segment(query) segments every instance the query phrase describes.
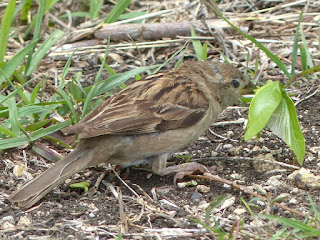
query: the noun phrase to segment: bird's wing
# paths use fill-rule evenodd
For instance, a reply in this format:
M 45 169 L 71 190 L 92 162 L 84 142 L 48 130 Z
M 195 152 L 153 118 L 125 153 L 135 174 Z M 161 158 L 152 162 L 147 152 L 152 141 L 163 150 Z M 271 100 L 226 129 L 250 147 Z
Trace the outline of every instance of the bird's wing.
M 95 136 L 113 134 L 133 134 L 150 133 L 181 128 L 189 127 L 200 121 L 206 113 L 209 107 L 208 99 L 204 95 L 197 87 L 196 83 L 192 82 L 188 77 L 179 77 L 172 75 L 175 73 L 167 73 L 163 75 L 161 74 L 156 75 L 149 79 L 137 81 L 120 92 L 114 97 L 104 102 L 90 113 L 79 123 L 64 130 L 66 134 L 80 133 L 82 138 L 95 137 Z

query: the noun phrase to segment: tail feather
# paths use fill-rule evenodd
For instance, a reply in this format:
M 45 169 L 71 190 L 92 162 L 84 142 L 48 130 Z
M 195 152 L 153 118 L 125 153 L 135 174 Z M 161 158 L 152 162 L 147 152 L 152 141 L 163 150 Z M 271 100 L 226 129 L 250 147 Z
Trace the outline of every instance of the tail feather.
M 75 150 L 59 161 L 40 175 L 10 195 L 8 199 L 11 202 L 16 202 L 20 208 L 27 208 L 32 206 L 55 187 L 63 183 L 67 179 L 76 173 L 80 171 L 89 166 L 92 158 L 92 151 L 87 149 L 76 149 Z

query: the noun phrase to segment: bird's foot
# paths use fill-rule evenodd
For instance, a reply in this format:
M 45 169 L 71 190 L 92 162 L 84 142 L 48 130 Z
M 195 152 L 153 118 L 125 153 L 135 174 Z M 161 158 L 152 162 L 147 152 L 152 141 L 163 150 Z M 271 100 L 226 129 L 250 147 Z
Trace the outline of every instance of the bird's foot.
M 185 163 L 173 166 L 167 167 L 164 169 L 162 171 L 160 175 L 164 175 L 171 174 L 175 173 L 174 182 L 175 185 L 177 180 L 177 179 L 181 179 L 187 175 L 189 175 L 195 172 L 207 173 L 206 172 L 213 174 L 216 174 L 216 166 L 214 166 L 207 168 L 206 166 L 196 162 L 187 162 L 189 163 Z

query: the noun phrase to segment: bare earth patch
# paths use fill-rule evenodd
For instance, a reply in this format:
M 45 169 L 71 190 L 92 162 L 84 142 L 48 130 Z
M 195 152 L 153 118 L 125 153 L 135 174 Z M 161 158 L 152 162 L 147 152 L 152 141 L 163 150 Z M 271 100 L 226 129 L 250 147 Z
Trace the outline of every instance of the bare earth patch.
M 282 226 L 252 216 L 242 202 L 241 197 L 248 202 L 254 198 L 252 194 L 223 183 L 201 179 L 183 178 L 176 187 L 171 176 L 161 177 L 153 174 L 147 169 L 131 168 L 129 173 L 124 170 L 116 174 L 108 168 L 89 168 L 73 177 L 59 188 L 47 195 L 39 204 L 28 210 L 22 210 L 14 207 L 6 199 L 16 188 L 45 170 L 51 165 L 33 152 L 29 145 L 23 148 L 7 150 L 1 153 L 0 170 L 0 239 L 7 239 L 108 239 L 120 237 L 126 239 L 213 239 L 212 235 L 204 228 L 190 219 L 192 218 L 205 223 L 205 210 L 213 199 L 221 195 L 226 197 L 225 204 L 213 210 L 210 220 L 213 225 L 215 219 L 224 231 L 230 231 L 233 225 L 240 228 L 242 239 L 269 239 L 269 232 L 274 232 Z M 208 166 L 217 165 L 218 176 L 236 183 L 264 197 L 253 202 L 257 208 L 252 208 L 255 214 L 262 213 L 278 215 L 303 220 L 310 210 L 311 206 L 308 195 L 317 204 L 320 199 L 317 187 L 319 183 L 315 177 L 313 185 L 305 185 L 301 183 L 302 175 L 297 174 L 291 180 L 287 177 L 300 166 L 295 163 L 293 154 L 285 144 L 266 129 L 262 133 L 260 138 L 247 141 L 241 141 L 244 131 L 244 121 L 247 117 L 247 105 L 238 105 L 227 109 L 218 120 L 223 124 L 216 124 L 200 139 L 176 155 L 188 155 Z M 316 177 L 319 172 L 320 132 L 319 124 L 320 116 L 320 93 L 315 92 L 318 88 L 318 81 L 307 82 L 301 79 L 300 85 L 294 92 L 295 101 L 301 101 L 297 106 L 298 116 L 306 141 L 306 155 L 303 167 Z M 280 54 L 289 61 L 291 55 L 285 51 L 293 48 L 284 41 L 292 41 L 296 25 L 289 25 L 298 20 L 298 16 L 288 17 L 293 10 L 297 16 L 303 5 L 289 7 L 277 8 L 267 16 L 279 16 L 280 20 L 267 22 L 257 20 L 249 34 L 255 37 L 280 41 L 275 43 L 267 42 L 269 48 L 276 54 Z M 244 45 L 253 53 L 250 65 L 253 70 L 256 56 L 260 66 L 264 64 L 260 80 L 280 80 L 284 79 L 263 54 L 241 37 L 227 30 L 222 37 L 226 43 L 217 40 L 211 42 L 223 48 L 225 43 L 232 59 L 245 65 L 246 53 Z M 109 64 L 119 72 L 130 70 L 134 66 L 162 63 L 180 47 L 169 45 L 165 48 L 156 48 L 141 50 L 115 50 Z M 82 71 L 87 84 L 95 78 L 99 64 L 95 52 L 87 56 L 85 51 L 73 61 L 72 68 L 74 72 Z M 39 70 L 39 79 L 45 71 L 48 85 L 53 84 L 55 69 L 60 74 L 68 57 L 62 57 L 63 53 L 58 57 L 48 57 Z M 161 18 L 162 22 L 169 21 L 190 20 L 195 7 L 187 8 L 188 17 L 182 14 L 184 1 L 160 1 L 164 4 L 158 8 L 178 9 L 180 15 L 169 14 L 166 18 Z M 86 193 L 70 188 L 69 183 L 88 181 L 92 187 L 98 182 L 97 188 L 92 188 Z M 242 7 L 226 8 L 226 16 L 231 19 L 236 16 L 251 16 Z M 316 41 L 318 27 L 310 26 L 304 31 L 311 44 Z M 320 6 L 310 4 L 305 20 L 311 24 Z M 19 164 L 28 166 L 23 177 L 18 178 L 12 173 Z M 196 16 L 213 17 L 202 6 Z M 280 196 L 285 196 L 278 206 L 271 204 L 272 200 Z M 210 50 L 209 59 L 219 59 L 218 52 Z M 186 55 L 186 59 L 194 59 L 194 53 L 191 46 Z M 172 160 L 176 165 L 186 159 L 177 157 Z M 251 25 L 237 19 L 239 25 Z M 174 60 L 166 68 L 170 68 L 176 64 Z M 196 181 L 196 186 L 188 183 L 192 180 Z M 315 51 L 314 55 L 319 57 L 319 53 Z M 152 3 L 148 1 L 142 7 Z M 55 148 L 63 153 L 62 148 Z

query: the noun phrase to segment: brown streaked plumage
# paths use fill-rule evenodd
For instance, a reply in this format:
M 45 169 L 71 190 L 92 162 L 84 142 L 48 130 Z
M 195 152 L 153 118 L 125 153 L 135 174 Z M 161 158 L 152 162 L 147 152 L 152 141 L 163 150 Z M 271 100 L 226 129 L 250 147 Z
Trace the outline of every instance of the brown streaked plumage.
M 196 140 L 201 135 L 206 131 L 224 109 L 235 102 L 238 98 L 241 90 L 249 83 L 243 76 L 237 68 L 227 64 L 218 64 L 207 62 L 185 62 L 177 69 L 167 72 L 157 74 L 136 82 L 127 87 L 112 98 L 108 99 L 90 113 L 76 125 L 68 127 L 62 131 L 66 134 L 80 134 L 81 140 L 73 151 L 39 176 L 10 195 L 9 200 L 18 203 L 18 206 L 25 208 L 32 206 L 56 186 L 62 183 L 71 176 L 87 167 L 103 163 L 110 163 L 125 167 L 141 163 L 152 163 L 152 168 L 155 173 L 162 175 L 176 173 L 176 178 L 180 178 L 196 170 L 207 171 L 206 167 L 197 163 L 187 163 L 175 166 L 166 167 L 166 161 L 175 152 Z

